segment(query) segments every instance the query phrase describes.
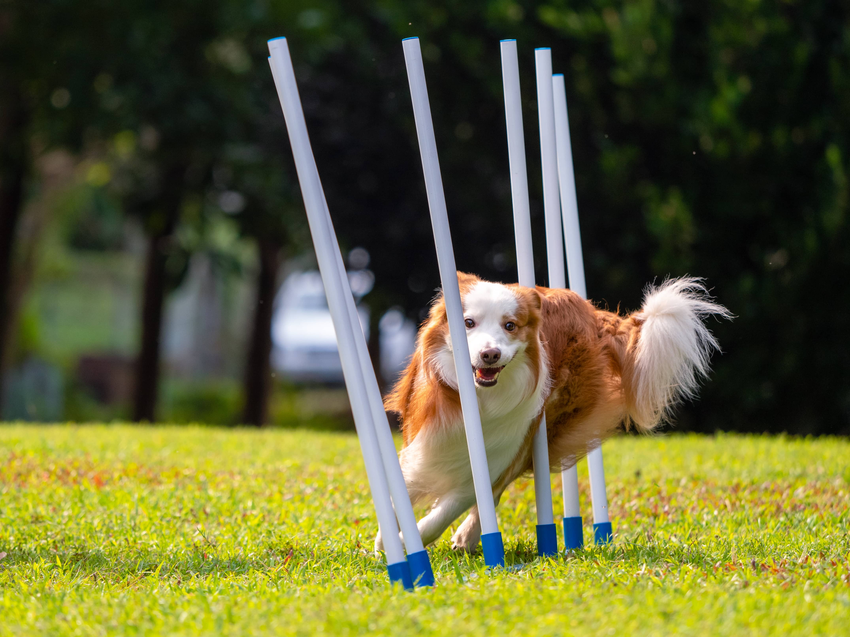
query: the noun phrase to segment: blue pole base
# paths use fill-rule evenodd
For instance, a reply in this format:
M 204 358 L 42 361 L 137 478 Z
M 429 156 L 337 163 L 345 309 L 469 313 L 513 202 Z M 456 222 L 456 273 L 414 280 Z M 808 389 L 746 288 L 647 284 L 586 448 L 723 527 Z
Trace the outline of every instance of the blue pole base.
M 423 550 L 407 555 L 407 560 L 410 570 L 413 584 L 418 587 L 425 586 L 434 586 L 435 580 L 428 553 L 423 548 Z
M 597 545 L 609 544 L 613 538 L 613 533 L 612 524 L 608 522 L 594 524 L 594 540 Z
M 542 557 L 551 557 L 556 556 L 558 552 L 557 537 L 557 531 L 555 523 L 540 525 L 539 523 L 536 527 L 537 535 L 537 543 L 538 555 Z
M 488 567 L 504 567 L 505 563 L 504 556 L 504 550 L 501 533 L 495 532 L 493 533 L 483 534 L 481 537 L 482 546 L 485 562 Z
M 581 515 L 562 518 L 564 532 L 565 546 L 565 550 L 569 551 L 583 548 L 583 528 Z
M 387 569 L 391 583 L 400 582 L 405 590 L 412 590 L 413 586 L 410 567 L 407 561 L 405 561 L 393 564 L 387 564 Z

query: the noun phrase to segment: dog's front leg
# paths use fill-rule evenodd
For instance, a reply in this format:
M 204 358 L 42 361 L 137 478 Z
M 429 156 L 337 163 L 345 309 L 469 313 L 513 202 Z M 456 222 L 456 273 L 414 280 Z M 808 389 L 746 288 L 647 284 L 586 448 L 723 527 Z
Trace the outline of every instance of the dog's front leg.
M 429 493 L 427 487 L 423 487 L 422 472 L 421 462 L 419 462 L 418 445 L 411 445 L 402 449 L 399 458 L 403 475 L 411 504 L 415 506 L 427 497 Z M 380 527 L 375 538 L 374 548 L 376 556 L 384 550 L 382 534 Z M 402 533 L 399 533 L 400 538 L 404 539 Z

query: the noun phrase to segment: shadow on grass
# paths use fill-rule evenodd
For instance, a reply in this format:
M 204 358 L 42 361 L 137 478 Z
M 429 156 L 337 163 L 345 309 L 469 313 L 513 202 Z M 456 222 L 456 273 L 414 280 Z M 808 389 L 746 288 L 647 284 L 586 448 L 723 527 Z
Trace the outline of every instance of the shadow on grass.
M 99 547 L 77 543 L 41 548 L 5 549 L 6 554 L 0 561 L 0 572 L 37 570 L 43 575 L 45 570 L 53 571 L 53 575 L 76 581 L 121 583 L 140 582 L 152 577 L 179 585 L 187 582 L 260 575 L 276 586 L 301 583 L 349 585 L 373 578 L 382 581 L 386 574 L 384 557 L 377 558 L 368 550 L 344 544 L 336 550 L 327 546 L 272 541 L 258 546 L 252 553 L 225 552 L 210 546 L 196 545 L 168 549 L 141 547 Z M 562 568 L 608 568 L 617 562 L 623 567 L 668 567 L 688 564 L 707 571 L 719 560 L 728 560 L 732 548 L 728 542 L 719 541 L 706 548 L 690 544 L 673 545 L 669 543 L 642 538 L 617 540 L 612 544 L 600 546 L 591 545 L 568 554 L 562 551 L 553 560 Z M 480 549 L 471 554 L 453 551 L 446 540 L 428 549 L 435 572 L 442 578 L 464 580 L 466 574 L 482 569 L 484 564 Z M 534 540 L 518 538 L 506 541 L 506 566 L 511 570 L 545 563 L 538 556 Z
M 505 541 L 505 563 L 508 568 L 519 568 L 526 565 L 539 564 L 542 559 L 551 559 L 567 567 L 571 563 L 586 565 L 591 564 L 602 566 L 609 564 L 660 566 L 679 565 L 690 565 L 709 570 L 719 559 L 728 560 L 732 553 L 732 545 L 727 541 L 716 540 L 709 549 L 693 544 L 672 544 L 668 542 L 642 539 L 620 539 L 606 545 L 587 544 L 581 549 L 566 553 L 562 547 L 557 556 L 550 558 L 538 557 L 536 541 L 519 538 Z M 455 552 L 447 540 L 428 547 L 435 569 L 458 566 L 464 568 L 475 568 L 483 566 L 483 556 L 480 546 L 471 554 Z

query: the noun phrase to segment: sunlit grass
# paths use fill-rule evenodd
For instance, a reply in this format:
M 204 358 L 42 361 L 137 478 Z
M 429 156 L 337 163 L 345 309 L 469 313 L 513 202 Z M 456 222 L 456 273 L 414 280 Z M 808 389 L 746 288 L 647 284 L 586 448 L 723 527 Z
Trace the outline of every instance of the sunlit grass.
M 713 437 L 619 438 L 604 447 L 611 515 L 616 534 L 614 544 L 556 560 L 535 559 L 533 489 L 529 480 L 514 485 L 498 510 L 511 569 L 488 573 L 481 557 L 453 554 L 445 537 L 431 550 L 438 588 L 407 593 L 389 588 L 383 563 L 370 554 L 375 522 L 356 438 L 351 434 L 124 426 L 52 427 L 2 426 L 0 440 L 0 635 L 200 634 L 491 634 L 842 634 L 850 623 L 850 444 L 844 441 L 725 436 Z M 587 538 L 591 536 L 588 493 L 583 491 Z M 552 482 L 559 508 L 559 481 Z

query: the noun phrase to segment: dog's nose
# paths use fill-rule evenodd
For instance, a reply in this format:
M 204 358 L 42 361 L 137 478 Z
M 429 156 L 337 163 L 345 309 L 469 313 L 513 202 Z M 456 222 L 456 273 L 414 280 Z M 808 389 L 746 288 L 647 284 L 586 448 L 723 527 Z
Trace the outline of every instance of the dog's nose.
M 490 348 L 492 349 L 483 350 L 480 354 L 482 361 L 487 364 L 493 364 L 499 361 L 501 354 L 500 350 L 497 348 Z

